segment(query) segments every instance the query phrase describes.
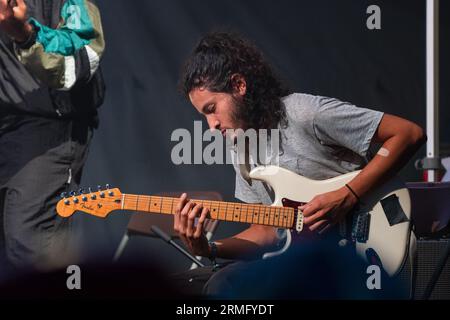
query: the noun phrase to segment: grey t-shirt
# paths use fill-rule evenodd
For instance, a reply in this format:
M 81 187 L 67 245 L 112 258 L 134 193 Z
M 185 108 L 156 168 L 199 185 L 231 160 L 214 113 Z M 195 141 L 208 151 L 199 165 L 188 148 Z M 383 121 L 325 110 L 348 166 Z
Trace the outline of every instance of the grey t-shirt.
M 279 157 L 279 166 L 283 167 L 311 179 L 323 180 L 363 168 L 373 155 L 371 141 L 383 116 L 383 112 L 357 107 L 349 103 L 326 97 L 296 93 L 281 99 L 285 106 L 288 125 L 284 128 L 280 126 L 281 146 L 282 152 Z M 235 198 L 247 203 L 255 203 L 272 204 L 272 199 L 269 191 L 260 181 L 253 181 L 250 186 L 243 177 L 235 164 L 236 176 Z

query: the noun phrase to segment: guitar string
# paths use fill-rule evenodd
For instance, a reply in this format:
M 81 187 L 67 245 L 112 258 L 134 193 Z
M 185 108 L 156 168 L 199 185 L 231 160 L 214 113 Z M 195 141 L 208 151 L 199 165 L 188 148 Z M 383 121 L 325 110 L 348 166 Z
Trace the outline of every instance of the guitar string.
M 292 221 L 292 208 L 274 207 L 257 205 L 243 204 L 235 204 L 243 208 L 238 208 L 239 212 L 239 216 L 235 215 L 237 210 L 232 210 L 230 214 L 230 203 L 206 200 L 198 200 L 197 202 L 202 203 L 211 209 L 212 211 L 216 206 L 219 211 L 216 216 L 219 220 L 223 219 L 224 220 L 239 222 L 245 222 L 250 223 L 249 218 L 254 215 L 253 212 L 242 213 L 243 209 L 253 209 L 255 214 L 260 218 L 263 217 L 263 221 L 261 224 L 275 225 L 283 227 L 287 227 Z M 128 206 L 134 206 L 134 202 L 139 200 L 144 206 L 153 202 L 157 205 L 161 204 L 163 208 L 158 212 L 163 213 L 166 213 L 168 204 L 172 206 L 177 199 L 173 199 L 164 197 L 151 196 L 139 197 L 136 195 L 126 195 L 126 199 L 129 203 Z M 284 220 L 284 224 L 277 223 L 276 220 L 280 220 L 280 216 Z M 264 214 L 264 209 L 270 210 L 268 214 Z M 220 213 L 221 209 L 225 211 L 223 214 Z M 172 208 L 168 213 L 173 213 Z M 159 211 L 155 207 L 155 212 Z M 155 200 L 151 198 L 156 198 L 159 200 Z M 282 214 L 281 210 L 285 211 Z M 220 217 L 224 215 L 224 218 Z
M 272 207 L 258 205 L 242 204 L 235 204 L 231 203 L 207 200 L 197 200 L 196 202 L 201 203 L 212 209 L 216 206 L 219 210 L 224 209 L 224 220 L 239 222 L 243 222 L 250 223 L 249 219 L 251 216 L 254 221 L 254 216 L 263 217 L 263 221 L 262 224 L 271 225 L 275 225 L 275 220 L 279 213 L 276 212 L 281 209 L 285 211 L 283 214 L 286 214 L 284 218 L 285 224 L 289 224 L 292 217 L 290 215 L 289 208 L 277 207 Z M 149 196 L 149 197 L 157 198 L 155 205 L 157 205 L 159 201 L 165 203 L 169 202 L 173 204 L 177 199 L 168 198 L 164 197 L 153 196 Z M 236 211 L 233 209 L 231 213 L 229 208 L 233 205 L 239 212 L 237 216 Z M 248 212 L 249 207 L 250 208 L 256 211 L 255 214 Z M 219 211 L 217 217 L 218 219 L 222 219 Z M 265 214 L 263 210 L 269 210 L 269 214 Z M 247 213 L 244 214 L 242 209 L 247 209 Z M 286 227 L 286 225 L 282 225 L 280 226 Z M 153 200 L 150 198 L 148 198 L 148 200 Z M 234 217 L 230 219 L 229 216 Z M 240 208 L 235 206 L 240 206 Z M 214 202 L 216 205 L 214 206 Z
M 247 204 L 233 204 L 233 206 L 239 206 L 239 218 L 236 214 L 236 210 L 233 209 L 231 213 L 229 207 L 231 203 L 219 201 L 203 200 L 195 200 L 213 210 L 216 206 L 219 212 L 216 214 L 217 219 L 222 220 L 220 211 L 224 211 L 222 214 L 224 220 L 230 221 L 251 223 L 249 217 L 258 216 L 260 221 L 263 216 L 263 222 L 257 224 L 274 225 L 282 227 L 288 227 L 293 224 L 294 217 L 295 213 L 293 208 L 278 207 L 273 207 L 261 205 Z M 147 205 L 149 209 L 151 204 L 153 201 L 156 206 L 160 203 L 160 213 L 168 213 L 173 214 L 173 205 L 179 199 L 175 198 L 152 196 L 143 196 L 126 194 L 124 200 L 126 200 L 128 206 L 134 206 L 134 202 L 136 201 L 136 210 L 139 211 L 138 208 Z M 244 221 L 242 221 L 242 212 L 245 207 L 247 211 L 244 215 Z M 269 212 L 266 216 L 262 210 L 269 210 Z M 169 212 L 165 212 L 170 204 L 171 208 Z M 248 212 L 248 208 L 255 212 Z M 283 219 L 282 223 L 280 223 L 279 219 Z M 151 211 L 150 209 L 142 211 Z M 155 207 L 155 211 L 158 212 L 158 211 Z

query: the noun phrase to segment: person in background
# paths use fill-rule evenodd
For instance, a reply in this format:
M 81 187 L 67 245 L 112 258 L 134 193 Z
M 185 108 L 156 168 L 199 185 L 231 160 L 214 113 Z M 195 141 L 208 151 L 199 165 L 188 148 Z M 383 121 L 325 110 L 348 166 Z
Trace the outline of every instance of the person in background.
M 290 92 L 281 83 L 261 53 L 253 44 L 236 34 L 224 32 L 212 32 L 202 38 L 185 64 L 181 80 L 181 90 L 197 111 L 205 117 L 211 130 L 217 130 L 226 136 L 228 131 L 254 129 L 278 129 L 281 136 L 279 165 L 308 178 L 316 180 L 324 180 L 357 170 L 362 170 L 355 178 L 339 189 L 318 195 L 299 209 L 303 211 L 305 227 L 311 232 L 330 237 L 338 236 L 338 223 L 345 220 L 350 211 L 358 204 L 359 200 L 396 174 L 426 140 L 425 134 L 419 126 L 405 119 L 378 111 L 353 105 L 335 98 Z M 210 214 L 209 209 L 189 199 L 183 194 L 180 199 L 174 219 L 174 228 L 194 255 L 208 257 L 213 261 L 218 258 L 246 261 L 228 266 L 215 273 L 208 269 L 198 278 L 205 282 L 204 293 L 220 292 L 223 287 L 229 292 L 234 288 L 250 286 L 257 292 L 271 292 L 272 288 L 268 283 L 272 276 L 245 282 L 239 275 L 246 270 L 250 273 L 254 270 L 249 262 L 261 259 L 265 252 L 273 251 L 280 244 L 281 233 L 274 227 L 254 224 L 242 232 L 231 237 L 210 242 L 206 238 L 203 231 L 203 222 Z M 270 205 L 273 200 L 268 188 L 259 181 L 247 181 L 235 165 L 236 173 L 235 197 L 246 203 Z M 202 271 L 196 270 L 185 276 L 187 286 L 198 287 L 192 279 Z M 302 267 L 300 258 L 298 268 Z
M 94 130 L 98 125 L 97 109 L 103 102 L 105 89 L 102 74 L 99 66 L 105 47 L 100 12 L 93 0 L 0 0 L 0 236 L 1 270 L 7 265 L 16 269 L 46 270 L 67 266 L 74 257 L 69 245 L 71 220 L 58 217 L 54 208 L 61 193 L 78 188 Z

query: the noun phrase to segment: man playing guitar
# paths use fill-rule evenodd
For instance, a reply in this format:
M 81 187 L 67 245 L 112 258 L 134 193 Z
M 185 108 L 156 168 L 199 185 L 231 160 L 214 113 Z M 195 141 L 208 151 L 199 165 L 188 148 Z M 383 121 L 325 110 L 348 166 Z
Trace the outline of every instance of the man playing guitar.
M 279 129 L 282 137 L 281 144 L 280 166 L 312 179 L 323 180 L 357 170 L 362 170 L 354 179 L 339 189 L 318 195 L 299 209 L 303 211 L 305 227 L 314 233 L 325 234 L 346 216 L 366 194 L 392 177 L 410 158 L 426 140 L 423 130 L 414 123 L 396 116 L 356 106 L 336 99 L 299 93 L 290 94 L 281 84 L 260 52 L 253 45 L 236 35 L 227 33 L 212 33 L 203 37 L 186 63 L 181 82 L 183 91 L 197 111 L 205 116 L 211 130 L 219 130 L 225 135 L 227 129 Z M 213 259 L 218 258 L 248 260 L 261 258 L 264 253 L 276 246 L 280 239 L 276 228 L 259 225 L 253 225 L 233 237 L 209 243 L 203 232 L 204 221 L 210 213 L 208 208 L 192 201 L 182 194 L 174 218 L 174 228 L 193 254 Z M 245 202 L 271 204 L 270 196 L 263 184 L 257 181 L 249 184 L 237 169 L 235 197 Z

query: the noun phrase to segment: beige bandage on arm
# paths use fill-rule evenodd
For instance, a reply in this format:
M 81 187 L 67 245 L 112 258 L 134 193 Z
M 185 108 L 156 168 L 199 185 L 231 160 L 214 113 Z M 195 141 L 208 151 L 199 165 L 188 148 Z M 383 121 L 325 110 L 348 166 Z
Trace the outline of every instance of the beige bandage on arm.
M 384 157 L 388 157 L 390 155 L 390 151 L 387 149 L 383 147 L 382 148 L 381 147 L 377 153 L 377 155 L 383 156 Z

